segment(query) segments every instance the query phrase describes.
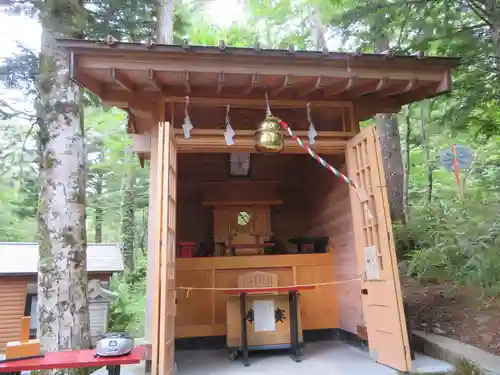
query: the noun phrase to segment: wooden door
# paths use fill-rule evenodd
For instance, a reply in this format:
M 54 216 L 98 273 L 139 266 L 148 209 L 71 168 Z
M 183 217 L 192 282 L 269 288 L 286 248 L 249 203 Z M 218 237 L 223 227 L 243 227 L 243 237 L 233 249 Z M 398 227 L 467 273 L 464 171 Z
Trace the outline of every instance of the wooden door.
M 177 153 L 173 129 L 167 121 L 159 124 L 158 145 L 158 204 L 161 208 L 158 223 L 159 250 L 157 254 L 157 282 L 155 306 L 155 321 L 153 325 L 153 334 L 152 375 L 172 375 L 174 370 L 174 350 L 176 301 L 175 282 L 175 251 L 176 229 L 176 200 L 177 180 L 176 176 L 177 160 Z
M 363 312 L 367 330 L 370 354 L 375 361 L 401 371 L 410 371 L 411 361 L 398 268 L 388 207 L 388 201 L 378 136 L 374 127 L 366 127 L 347 144 L 346 157 L 349 177 L 360 187 L 358 191 L 351 189 L 350 196 L 358 266 L 362 278 L 361 289 Z

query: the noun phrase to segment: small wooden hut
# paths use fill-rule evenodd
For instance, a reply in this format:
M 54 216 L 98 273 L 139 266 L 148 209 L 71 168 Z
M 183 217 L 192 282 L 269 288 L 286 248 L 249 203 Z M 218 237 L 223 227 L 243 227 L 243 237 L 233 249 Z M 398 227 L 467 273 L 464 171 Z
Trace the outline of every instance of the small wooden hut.
M 153 45 L 74 40 L 58 40 L 59 45 L 68 51 L 72 79 L 98 96 L 105 105 L 121 107 L 129 112 L 129 130 L 142 163 L 149 158 L 151 177 L 149 231 L 148 309 L 147 330 L 151 338 L 153 375 L 172 374 L 175 339 L 225 336 L 225 295 L 220 288 L 236 288 L 239 275 L 251 271 L 263 271 L 278 275 L 278 285 L 327 284 L 301 294 L 301 315 L 303 331 L 340 330 L 368 340 L 371 354 L 375 361 L 403 371 L 411 370 L 411 360 L 379 143 L 374 127 L 360 128 L 360 122 L 380 113 L 396 113 L 407 104 L 451 91 L 451 71 L 458 63 L 457 59 L 410 56 L 313 52 L 251 48 L 214 47 L 182 45 Z M 255 152 L 254 133 L 266 114 L 266 93 L 272 114 L 287 122 L 296 135 L 306 139 L 311 122 L 317 133 L 312 149 L 357 184 L 357 190 L 321 166 L 290 137 L 286 137 L 284 152 L 273 157 Z M 197 248 L 194 258 L 179 257 L 178 246 L 184 242 Z M 323 245 L 306 252 L 302 245 L 310 237 L 323 239 Z M 229 122 L 234 132 L 233 144 L 229 145 L 225 136 Z M 180 287 L 193 288 L 190 297 L 175 290 Z M 187 136 L 182 125 L 190 123 L 194 126 Z M 280 246 L 269 253 L 269 241 Z

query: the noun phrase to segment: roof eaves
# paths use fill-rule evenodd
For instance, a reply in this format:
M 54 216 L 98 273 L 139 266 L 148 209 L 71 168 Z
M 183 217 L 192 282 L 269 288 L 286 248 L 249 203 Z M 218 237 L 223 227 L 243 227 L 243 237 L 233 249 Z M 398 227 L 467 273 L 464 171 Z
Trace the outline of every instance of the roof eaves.
M 320 59 L 324 61 L 346 60 L 375 63 L 383 61 L 411 61 L 415 63 L 419 61 L 423 64 L 430 61 L 442 64 L 452 68 L 457 67 L 460 63 L 460 57 L 446 57 L 407 55 L 393 54 L 395 55 L 381 54 L 337 52 L 307 51 L 293 51 L 282 49 L 258 49 L 246 47 L 229 47 L 221 48 L 214 46 L 190 45 L 186 47 L 180 44 L 175 45 L 157 44 L 149 45 L 140 43 L 118 42 L 111 44 L 95 40 L 56 39 L 59 46 L 69 51 L 77 52 L 78 50 L 89 49 L 108 51 L 115 51 L 117 50 L 135 52 L 162 53 L 187 53 L 211 56 L 218 55 L 253 57 L 274 57 L 278 58 L 287 56 L 299 59 Z

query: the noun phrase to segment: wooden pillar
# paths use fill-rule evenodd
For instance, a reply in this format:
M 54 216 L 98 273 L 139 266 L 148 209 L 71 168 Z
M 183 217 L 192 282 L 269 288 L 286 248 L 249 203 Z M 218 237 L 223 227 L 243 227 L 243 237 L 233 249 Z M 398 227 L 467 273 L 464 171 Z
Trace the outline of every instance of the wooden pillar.
M 148 220 L 148 236 L 147 259 L 146 305 L 144 325 L 145 327 L 145 337 L 148 349 L 145 356 L 146 362 L 146 374 L 151 373 L 151 361 L 152 353 L 151 346 L 153 342 L 153 336 L 157 334 L 152 331 L 153 327 L 155 303 L 157 293 L 156 286 L 156 276 L 155 267 L 156 253 L 158 250 L 158 245 L 159 241 L 156 224 L 159 219 L 158 194 L 158 167 L 158 130 L 159 122 L 164 120 L 164 109 L 165 104 L 162 100 L 155 109 L 157 112 L 154 117 L 154 123 L 151 128 L 150 169 L 149 203 Z
M 148 256 L 147 265 L 146 305 L 145 318 L 145 337 L 148 343 L 151 343 L 152 337 L 152 325 L 151 325 L 153 314 L 154 303 L 156 291 L 154 290 L 155 286 L 155 281 L 153 275 L 155 267 L 155 256 L 158 246 L 158 241 L 154 223 L 158 220 L 159 208 L 157 204 L 157 162 L 157 133 L 153 132 L 151 135 L 150 168 L 149 204 L 148 219 L 148 243 L 147 252 Z

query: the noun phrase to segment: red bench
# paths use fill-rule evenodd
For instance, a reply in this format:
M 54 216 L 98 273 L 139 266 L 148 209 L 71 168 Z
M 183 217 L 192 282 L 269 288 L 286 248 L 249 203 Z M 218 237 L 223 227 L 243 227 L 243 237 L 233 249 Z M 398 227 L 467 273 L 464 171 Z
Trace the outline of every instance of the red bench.
M 99 367 L 107 366 L 109 375 L 120 375 L 120 365 L 139 364 L 143 358 L 146 348 L 139 346 L 134 348 L 129 355 L 117 357 L 95 357 L 95 349 L 81 350 L 75 350 L 56 352 L 48 352 L 43 356 L 35 358 L 12 360 L 5 360 L 0 362 L 0 373 L 16 374 L 22 371 L 47 370 L 57 369 Z

